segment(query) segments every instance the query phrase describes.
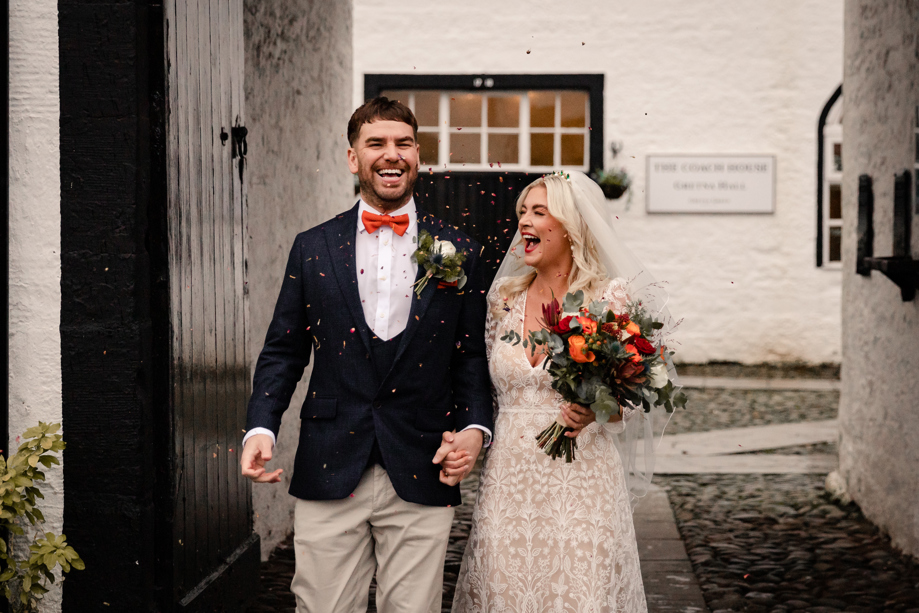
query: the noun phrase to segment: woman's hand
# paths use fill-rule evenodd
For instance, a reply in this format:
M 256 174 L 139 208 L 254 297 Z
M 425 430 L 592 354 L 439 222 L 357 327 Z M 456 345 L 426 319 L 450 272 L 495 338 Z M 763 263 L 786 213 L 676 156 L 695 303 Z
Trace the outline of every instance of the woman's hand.
M 574 431 L 565 433 L 565 437 L 576 438 L 583 429 L 596 420 L 596 415 L 591 409 L 574 403 L 567 403 L 561 406 L 561 415 L 566 425 Z

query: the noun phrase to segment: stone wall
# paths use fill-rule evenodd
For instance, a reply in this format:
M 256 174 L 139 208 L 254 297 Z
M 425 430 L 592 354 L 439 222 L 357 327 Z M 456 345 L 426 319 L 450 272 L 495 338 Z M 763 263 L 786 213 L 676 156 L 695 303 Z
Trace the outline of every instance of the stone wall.
M 10 40 L 9 117 L 10 142 L 9 173 L 9 354 L 9 440 L 6 448 L 14 453 L 18 446 L 20 433 L 39 422 L 62 422 L 61 346 L 59 332 L 61 304 L 59 126 L 58 6 L 56 0 L 13 0 L 9 5 Z M 47 529 L 60 532 L 63 525 L 63 466 L 56 466 L 46 472 L 47 480 L 42 489 L 45 497 L 41 505 Z M 61 596 L 59 586 L 45 597 L 44 611 L 59 611 Z
M 856 275 L 856 228 L 858 176 L 867 172 L 874 180 L 874 256 L 892 255 L 893 174 L 912 168 L 916 157 L 915 126 L 919 96 L 919 0 L 897 1 L 847 0 L 845 7 L 845 99 L 843 163 L 844 226 L 842 338 L 843 360 L 840 411 L 840 469 L 850 493 L 867 517 L 889 533 L 895 546 L 919 557 L 919 508 L 915 504 L 919 483 L 919 319 L 919 299 L 903 303 L 898 287 L 876 270 L 868 277 Z M 912 258 L 919 258 L 919 216 L 912 216 Z
M 352 179 L 346 164 L 347 141 L 345 134 L 352 108 L 351 83 L 352 44 L 351 3 L 316 0 L 290 0 L 263 2 L 245 1 L 245 81 L 248 136 L 248 225 L 249 348 L 253 369 L 270 321 L 289 251 L 296 234 L 332 217 L 353 204 Z M 263 557 L 292 531 L 294 498 L 287 493 L 298 437 L 299 411 L 291 409 L 285 414 L 272 466 L 285 468 L 282 483 L 254 485 L 255 530 L 260 534 Z M 296 407 L 303 401 L 308 371 L 291 404 Z
M 679 332 L 678 360 L 696 362 L 714 360 L 840 362 L 840 269 L 815 267 L 817 121 L 824 106 L 842 80 L 842 5 L 836 0 L 780 0 L 772 2 L 714 0 L 642 2 L 490 0 L 432 3 L 426 0 L 404 0 L 396 11 L 380 0 L 354 0 L 354 103 L 362 101 L 364 73 L 448 74 L 453 73 L 601 73 L 605 75 L 604 150 L 610 164 L 609 141 L 622 141 L 625 147 L 617 160 L 635 177 L 632 198 L 616 202 L 622 237 L 641 254 L 656 277 L 670 281 L 672 313 L 685 319 Z M 644 191 L 647 154 L 774 154 L 777 160 L 775 213 L 765 215 L 647 215 Z

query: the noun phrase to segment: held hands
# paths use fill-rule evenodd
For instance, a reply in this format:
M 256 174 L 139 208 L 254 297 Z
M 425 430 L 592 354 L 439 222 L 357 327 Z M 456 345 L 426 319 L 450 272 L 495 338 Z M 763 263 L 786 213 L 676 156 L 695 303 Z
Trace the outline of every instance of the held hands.
M 240 463 L 241 465 L 242 475 L 257 483 L 276 483 L 281 481 L 280 476 L 284 469 L 278 469 L 269 473 L 265 471 L 265 464 L 272 459 L 273 444 L 270 436 L 263 434 L 255 434 L 247 441 L 243 450 Z
M 442 465 L 439 477 L 440 482 L 450 486 L 456 485 L 469 474 L 480 451 L 483 443 L 483 432 L 476 428 L 471 428 L 458 433 L 444 432 L 442 438 L 442 442 L 433 459 L 432 463 Z

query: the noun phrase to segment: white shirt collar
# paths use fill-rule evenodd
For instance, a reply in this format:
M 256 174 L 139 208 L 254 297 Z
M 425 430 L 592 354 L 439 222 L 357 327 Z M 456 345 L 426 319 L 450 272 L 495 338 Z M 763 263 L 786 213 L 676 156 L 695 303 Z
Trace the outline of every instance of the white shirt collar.
M 398 209 L 387 214 L 393 217 L 404 214 L 409 215 L 409 223 L 408 230 L 411 230 L 415 225 L 417 221 L 417 211 L 413 196 L 407 203 Z M 365 234 L 366 230 L 360 216 L 364 210 L 376 214 L 381 213 L 369 205 L 360 197 L 359 202 L 358 218 L 357 222 L 359 234 Z

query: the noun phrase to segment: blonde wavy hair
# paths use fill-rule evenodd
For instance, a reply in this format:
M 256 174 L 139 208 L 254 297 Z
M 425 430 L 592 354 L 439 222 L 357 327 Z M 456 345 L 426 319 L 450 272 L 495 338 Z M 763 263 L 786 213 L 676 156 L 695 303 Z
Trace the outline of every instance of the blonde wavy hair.
M 523 203 L 531 190 L 543 185 L 547 192 L 547 204 L 549 212 L 565 229 L 572 248 L 573 263 L 569 278 L 568 292 L 572 293 L 583 290 L 588 298 L 597 296 L 602 291 L 609 279 L 607 271 L 601 262 L 593 234 L 578 210 L 571 185 L 568 179 L 558 174 L 550 174 L 537 179 L 522 190 L 516 202 L 516 212 L 519 220 Z M 536 279 L 537 271 L 533 269 L 525 274 L 504 279 L 496 287 L 500 298 L 494 310 L 500 312 L 505 306 L 510 306 L 529 286 Z M 519 246 L 523 241 L 519 241 L 510 247 Z

